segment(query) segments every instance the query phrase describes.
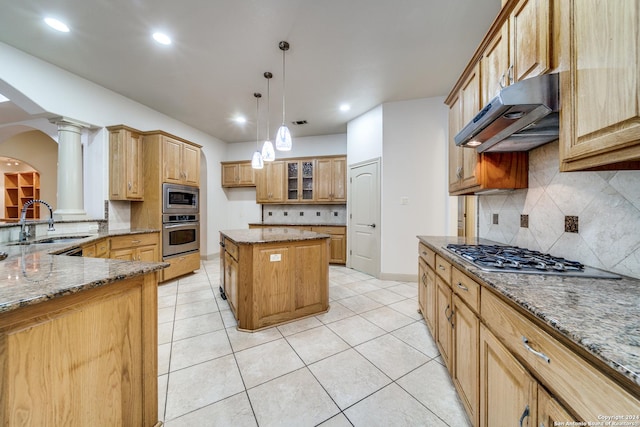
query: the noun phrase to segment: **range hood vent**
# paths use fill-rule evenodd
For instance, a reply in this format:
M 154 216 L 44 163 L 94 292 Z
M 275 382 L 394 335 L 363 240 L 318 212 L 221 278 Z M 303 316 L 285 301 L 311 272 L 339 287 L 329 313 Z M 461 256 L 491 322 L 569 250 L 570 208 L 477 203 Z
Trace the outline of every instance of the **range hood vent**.
M 454 138 L 455 144 L 459 146 L 474 148 L 479 152 L 505 152 L 528 151 L 536 147 L 558 139 L 559 131 L 559 83 L 558 74 L 547 74 L 523 80 L 502 89 L 497 96 L 490 101 Z

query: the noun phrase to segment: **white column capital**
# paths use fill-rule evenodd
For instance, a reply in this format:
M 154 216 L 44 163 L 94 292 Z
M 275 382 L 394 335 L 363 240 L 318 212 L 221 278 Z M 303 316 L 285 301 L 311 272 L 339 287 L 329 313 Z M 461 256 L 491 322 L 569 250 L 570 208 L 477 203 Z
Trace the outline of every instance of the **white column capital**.
M 61 116 L 56 116 L 48 119 L 50 123 L 57 125 L 59 131 L 66 131 L 75 132 L 81 134 L 83 129 L 91 129 L 95 127 L 88 124 L 77 120 L 71 119 L 67 117 Z

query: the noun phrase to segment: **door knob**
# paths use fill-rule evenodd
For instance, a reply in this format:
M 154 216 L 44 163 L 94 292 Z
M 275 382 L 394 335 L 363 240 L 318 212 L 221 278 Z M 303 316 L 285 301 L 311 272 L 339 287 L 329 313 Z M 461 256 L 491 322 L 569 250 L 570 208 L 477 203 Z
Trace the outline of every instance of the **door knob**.
M 366 226 L 373 228 L 377 227 L 376 226 L 376 225 L 374 222 L 373 224 L 369 224 Z

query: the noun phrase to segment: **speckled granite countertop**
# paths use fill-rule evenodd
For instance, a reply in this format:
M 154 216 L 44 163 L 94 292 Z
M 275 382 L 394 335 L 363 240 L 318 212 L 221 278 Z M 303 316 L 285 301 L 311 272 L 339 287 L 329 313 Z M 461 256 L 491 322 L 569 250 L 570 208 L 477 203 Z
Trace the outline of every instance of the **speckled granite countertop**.
M 219 231 L 230 240 L 238 244 L 253 244 L 268 243 L 287 242 L 330 238 L 330 235 L 326 234 L 303 230 L 288 228 L 275 227 L 271 228 L 248 229 L 230 230 Z
M 66 295 L 116 282 L 121 280 L 161 269 L 169 265 L 165 263 L 133 262 L 119 260 L 58 255 L 55 254 L 107 237 L 154 232 L 159 230 L 137 230 L 123 229 L 100 233 L 67 243 L 37 244 L 37 240 L 58 236 L 43 236 L 28 245 L 14 245 L 10 243 L 0 244 L 0 250 L 8 254 L 7 258 L 0 262 L 0 313 L 6 312 Z M 72 236 L 65 233 L 65 237 Z
M 476 244 L 480 243 L 500 244 L 492 241 L 451 237 L 418 236 L 419 240 L 463 271 L 476 278 L 490 288 L 514 302 L 553 329 L 629 379 L 636 385 L 640 385 L 640 280 L 624 276 L 620 279 L 599 279 L 522 274 L 485 272 L 444 249 L 448 243 Z
M 307 223 L 282 223 L 278 224 L 266 223 L 249 223 L 249 226 L 260 226 L 283 227 L 288 227 L 299 226 L 303 227 L 316 226 L 339 227 L 346 227 L 346 224 L 338 224 L 318 223 L 314 223 L 311 222 Z

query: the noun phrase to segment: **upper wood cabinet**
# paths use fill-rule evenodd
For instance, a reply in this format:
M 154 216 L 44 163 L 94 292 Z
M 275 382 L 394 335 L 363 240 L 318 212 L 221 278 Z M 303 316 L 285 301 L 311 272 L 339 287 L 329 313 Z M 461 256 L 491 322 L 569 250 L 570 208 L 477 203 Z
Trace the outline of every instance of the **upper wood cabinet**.
M 637 0 L 597 1 L 566 0 L 559 3 L 561 20 L 560 45 L 561 62 L 569 64 L 569 70 L 561 74 L 560 149 L 560 170 L 565 171 L 586 170 L 594 168 L 603 169 L 640 169 L 640 36 L 640 4 Z
M 144 197 L 144 182 L 143 175 L 144 171 L 143 158 L 142 133 L 134 129 L 122 125 L 108 127 L 109 133 L 109 159 L 110 163 L 109 174 L 110 185 L 109 188 L 109 196 L 110 200 L 134 200 L 141 201 Z
M 476 63 L 463 83 L 459 92 L 450 102 L 449 125 L 449 191 L 451 195 L 459 195 L 472 194 L 487 190 L 527 188 L 528 182 L 528 156 L 527 152 L 505 153 L 486 153 L 478 154 L 475 149 L 455 146 L 454 138 L 464 125 L 472 120 L 481 107 L 480 64 Z
M 338 157 L 336 158 L 321 158 L 316 161 L 317 176 L 316 183 L 316 193 L 315 200 L 319 202 L 346 202 L 346 157 Z
M 256 170 L 255 174 L 256 180 L 256 203 L 283 203 L 285 199 L 284 191 L 285 187 L 285 161 L 274 161 L 272 162 L 266 162 L 263 169 Z
M 551 10 L 549 0 L 521 0 L 513 3 L 508 16 L 505 14 L 501 25 L 496 27 L 495 33 L 488 42 L 482 54 L 481 61 L 482 89 L 482 106 L 486 105 L 499 93 L 500 89 L 523 79 L 543 74 L 550 69 L 552 48 L 551 43 Z
M 200 148 L 184 141 L 181 141 L 163 134 L 163 182 L 195 186 L 199 186 L 200 180 Z
M 312 158 L 307 160 L 296 160 L 286 161 L 286 202 L 306 201 L 310 201 L 314 200 L 314 175 L 315 163 Z
M 256 181 L 256 203 L 298 203 L 319 204 L 346 203 L 346 157 L 342 156 L 337 157 L 301 158 L 295 158 L 266 163 L 264 169 L 255 171 Z
M 230 188 L 235 187 L 256 187 L 255 178 L 255 171 L 252 167 L 250 161 L 243 161 L 239 162 L 221 162 L 222 178 L 221 177 L 222 187 Z

